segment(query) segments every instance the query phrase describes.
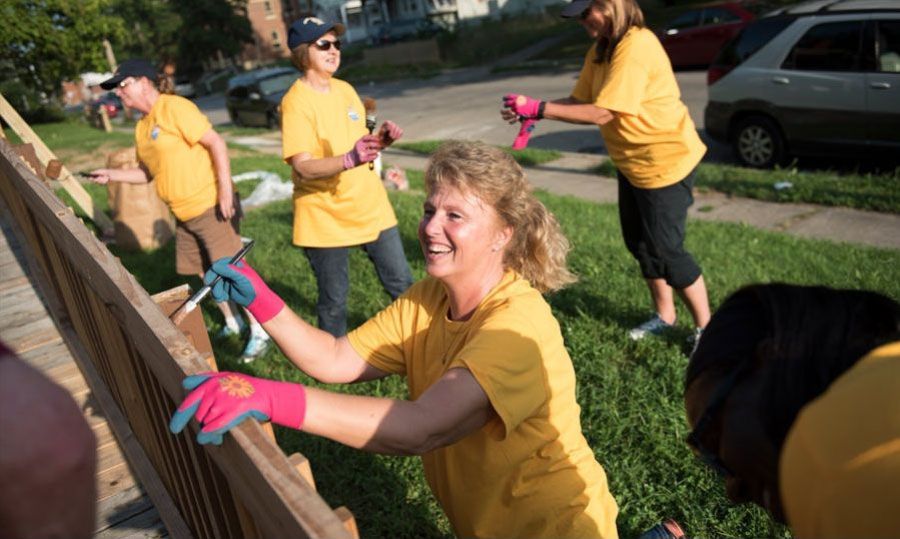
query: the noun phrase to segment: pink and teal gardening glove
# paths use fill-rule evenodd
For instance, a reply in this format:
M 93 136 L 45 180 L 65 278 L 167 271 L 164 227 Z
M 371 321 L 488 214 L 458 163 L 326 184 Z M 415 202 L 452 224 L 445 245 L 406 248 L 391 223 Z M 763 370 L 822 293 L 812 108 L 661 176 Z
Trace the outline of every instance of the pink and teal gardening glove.
M 249 417 L 262 421 L 270 420 L 274 423 L 299 430 L 304 422 L 306 407 L 306 395 L 304 385 L 261 379 L 234 372 L 209 372 L 186 377 L 182 382 L 184 388 L 191 391 L 178 408 L 170 421 L 169 428 L 174 435 L 180 433 L 193 416 L 203 425 L 197 437 L 197 443 L 221 445 L 225 433 Z
M 503 106 L 509 109 L 514 113 L 519 116 L 520 121 L 529 119 L 534 120 L 539 120 L 543 118 L 544 109 L 546 102 L 539 100 L 520 94 L 506 94 L 503 98 Z
M 211 292 L 216 302 L 232 301 L 246 308 L 260 324 L 265 323 L 279 313 L 286 303 L 278 296 L 264 283 L 260 277 L 246 262 L 242 261 L 235 264 L 229 264 L 229 258 L 221 258 L 214 263 L 204 276 L 204 284 L 211 284 L 217 276 L 223 277 L 213 285 Z

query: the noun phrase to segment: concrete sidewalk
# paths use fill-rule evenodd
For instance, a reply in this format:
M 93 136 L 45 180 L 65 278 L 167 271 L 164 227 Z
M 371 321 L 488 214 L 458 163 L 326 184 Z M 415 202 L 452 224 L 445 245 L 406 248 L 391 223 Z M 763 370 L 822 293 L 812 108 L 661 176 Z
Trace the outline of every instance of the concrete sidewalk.
M 689 212 L 689 217 L 695 219 L 741 223 L 765 230 L 783 232 L 799 236 L 900 250 L 900 215 L 880 213 L 847 208 L 793 203 L 776 203 L 731 196 L 713 192 L 702 193 L 695 190 L 695 202 Z M 533 186 L 555 194 L 573 196 L 597 202 L 617 203 L 617 179 L 599 176 L 590 170 L 605 160 L 605 156 L 565 152 L 562 158 L 539 166 L 526 168 L 526 173 Z M 384 153 L 384 163 L 405 168 L 425 170 L 427 157 L 403 150 L 389 148 Z

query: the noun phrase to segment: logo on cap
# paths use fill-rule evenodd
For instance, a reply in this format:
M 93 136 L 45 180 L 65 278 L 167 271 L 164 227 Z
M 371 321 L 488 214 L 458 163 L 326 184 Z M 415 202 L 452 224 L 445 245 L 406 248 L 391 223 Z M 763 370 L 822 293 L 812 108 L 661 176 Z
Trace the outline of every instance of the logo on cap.
M 318 18 L 314 17 L 307 17 L 303 19 L 302 24 L 307 24 L 311 23 L 316 25 L 321 26 L 325 24 L 323 21 Z

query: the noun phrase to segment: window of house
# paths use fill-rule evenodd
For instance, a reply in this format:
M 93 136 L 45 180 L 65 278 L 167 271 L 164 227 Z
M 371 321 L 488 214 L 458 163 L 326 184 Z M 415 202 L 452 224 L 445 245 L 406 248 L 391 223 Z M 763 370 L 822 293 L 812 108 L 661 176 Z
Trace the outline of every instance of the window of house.
M 279 33 L 276 31 L 272 31 L 271 36 L 272 43 L 272 47 L 275 49 L 279 49 L 281 46 Z

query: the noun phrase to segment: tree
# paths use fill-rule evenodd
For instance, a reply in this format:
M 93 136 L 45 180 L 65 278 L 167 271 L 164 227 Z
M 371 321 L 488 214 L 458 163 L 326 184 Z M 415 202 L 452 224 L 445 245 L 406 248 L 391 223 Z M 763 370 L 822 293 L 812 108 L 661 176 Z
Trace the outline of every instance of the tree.
M 46 97 L 57 96 L 62 80 L 74 78 L 84 71 L 109 69 L 104 54 L 102 43 L 103 38 L 115 39 L 120 38 L 124 32 L 122 20 L 109 14 L 110 0 L 3 0 L 0 10 L 0 64 L 9 66 L 13 74 L 21 83 Z
M 181 17 L 183 28 L 191 30 L 181 32 L 179 43 L 179 71 L 184 72 L 199 73 L 205 60 L 217 57 L 219 52 L 226 57 L 237 56 L 245 43 L 253 43 L 252 27 L 247 16 L 247 0 L 181 0 L 173 2 L 174 8 Z
M 119 42 L 113 42 L 113 46 L 120 61 L 127 58 L 144 58 L 156 64 L 161 64 L 171 61 L 175 61 L 178 55 L 179 36 L 182 31 L 182 22 L 173 2 L 166 0 L 113 0 L 115 13 L 123 19 L 123 23 L 127 31 Z

